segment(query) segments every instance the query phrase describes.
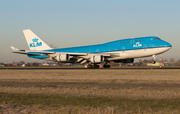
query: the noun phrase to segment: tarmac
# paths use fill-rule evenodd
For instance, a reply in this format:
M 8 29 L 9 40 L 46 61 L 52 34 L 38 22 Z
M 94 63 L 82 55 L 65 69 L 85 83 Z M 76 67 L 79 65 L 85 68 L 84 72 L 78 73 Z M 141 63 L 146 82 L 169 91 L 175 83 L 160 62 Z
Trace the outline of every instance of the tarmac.
M 132 66 L 128 67 L 119 67 L 105 68 L 90 68 L 76 67 L 71 67 L 67 66 L 69 67 L 4 67 L 0 68 L 0 70 L 48 70 L 46 69 L 51 70 L 52 68 L 52 70 L 56 69 L 60 70 L 67 69 L 73 70 L 71 69 L 77 69 L 75 70 L 82 69 L 86 70 L 89 69 L 87 70 L 96 69 L 107 69 L 105 70 L 109 69 L 108 70 L 114 69 L 118 70 L 119 69 L 137 69 L 135 70 L 140 69 L 180 69 L 180 67 L 172 67 L 174 66 L 170 67 L 161 67 L 163 68 L 157 67 L 130 67 Z
M 151 88 L 180 88 L 180 86 L 175 86 L 161 85 L 107 85 L 93 84 L 55 84 L 41 83 L 5 83 L 1 82 L 3 83 L 0 82 L 0 85 L 18 85 L 33 86 L 38 86 L 36 85 L 41 86 L 88 86 L 95 87 L 93 86 L 104 87 L 133 87 L 137 88 L 139 87 L 143 87 L 148 88 L 146 87 Z

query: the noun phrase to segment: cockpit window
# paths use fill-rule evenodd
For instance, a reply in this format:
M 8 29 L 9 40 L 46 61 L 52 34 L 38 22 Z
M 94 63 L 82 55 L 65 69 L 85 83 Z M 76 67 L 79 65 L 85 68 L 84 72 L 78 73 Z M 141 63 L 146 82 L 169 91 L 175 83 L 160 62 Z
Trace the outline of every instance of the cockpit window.
M 159 38 L 154 38 L 154 40 L 157 40 L 161 38 Z

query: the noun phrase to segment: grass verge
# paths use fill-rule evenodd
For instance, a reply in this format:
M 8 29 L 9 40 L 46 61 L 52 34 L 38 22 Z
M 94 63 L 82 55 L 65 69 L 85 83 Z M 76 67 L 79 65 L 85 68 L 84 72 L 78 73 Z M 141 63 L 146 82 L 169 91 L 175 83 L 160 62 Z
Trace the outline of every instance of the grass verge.
M 63 107 L 70 107 L 68 106 L 74 107 L 78 107 L 78 109 L 74 110 L 73 113 L 77 113 L 80 112 L 86 108 L 89 107 L 89 110 L 88 108 L 87 112 L 92 108 L 97 108 L 104 109 L 108 107 L 114 107 L 113 113 L 131 112 L 136 113 L 151 113 L 161 111 L 167 109 L 165 110 L 174 111 L 178 111 L 180 108 L 180 99 L 150 99 L 152 100 L 146 99 L 136 99 L 136 100 L 121 98 L 116 99 L 116 98 L 96 97 L 70 97 L 55 95 L 51 95 L 49 96 L 41 94 L 16 94 L 2 93 L 1 91 L 0 95 L 1 95 L 0 99 L 1 103 L 7 102 L 5 103 L 9 104 L 13 104 L 14 106 L 15 107 L 27 105 L 31 107 L 35 105 L 42 105 L 42 107 L 50 107 L 54 109 L 60 108 Z

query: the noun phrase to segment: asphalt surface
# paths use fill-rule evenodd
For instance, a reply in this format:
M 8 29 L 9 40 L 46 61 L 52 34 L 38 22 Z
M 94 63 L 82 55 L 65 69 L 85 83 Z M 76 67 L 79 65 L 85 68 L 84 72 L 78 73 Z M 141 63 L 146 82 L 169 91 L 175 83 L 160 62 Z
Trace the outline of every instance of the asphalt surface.
M 121 69 L 180 69 L 180 67 L 161 67 L 163 68 L 157 67 L 119 67 L 105 68 L 90 68 L 76 67 L 9 67 L 11 68 L 7 67 L 2 67 L 4 68 L 0 68 L 0 70 L 6 70 L 4 69 L 9 70 L 47 70 L 47 69 L 49 70 L 53 69 L 51 70 L 56 69 L 62 70 L 60 69 L 64 70 L 62 69 L 71 69 L 69 70 L 74 69 L 85 69 L 83 70 L 89 69 L 87 70 L 96 69 L 109 69 L 107 70 L 114 69 L 118 69 L 116 70 Z
M 45 85 L 50 86 L 59 86 L 57 85 L 64 86 L 89 86 L 94 87 L 92 86 L 96 87 L 94 86 L 103 87 L 142 87 L 157 88 L 180 88 L 180 86 L 171 86 L 157 85 L 106 85 L 92 84 L 55 84 L 41 83 L 0 83 L 0 85 L 19 85 L 32 86 L 36 85 L 43 86 L 47 86 Z

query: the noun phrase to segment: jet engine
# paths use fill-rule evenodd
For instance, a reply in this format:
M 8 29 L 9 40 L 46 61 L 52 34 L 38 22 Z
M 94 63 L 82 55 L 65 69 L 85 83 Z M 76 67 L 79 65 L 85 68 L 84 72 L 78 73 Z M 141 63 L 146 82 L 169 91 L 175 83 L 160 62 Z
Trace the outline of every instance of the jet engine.
M 67 54 L 58 54 L 55 58 L 55 60 L 59 62 L 61 61 L 65 62 L 63 61 L 68 61 L 69 59 L 69 55 Z
M 90 62 L 95 63 L 100 63 L 104 61 L 104 57 L 101 55 L 95 55 L 90 58 Z

